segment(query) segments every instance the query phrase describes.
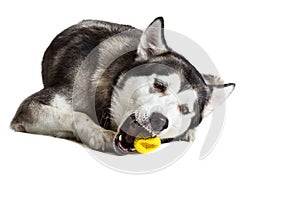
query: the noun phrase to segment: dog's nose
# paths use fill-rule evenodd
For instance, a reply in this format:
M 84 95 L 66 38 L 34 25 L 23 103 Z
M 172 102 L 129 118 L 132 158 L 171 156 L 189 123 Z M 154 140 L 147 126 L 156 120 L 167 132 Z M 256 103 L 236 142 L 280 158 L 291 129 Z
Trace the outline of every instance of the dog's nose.
M 168 120 L 165 116 L 160 113 L 156 112 L 155 112 L 151 114 L 150 118 L 150 122 L 151 126 L 154 131 L 161 131 L 167 128 L 168 126 Z

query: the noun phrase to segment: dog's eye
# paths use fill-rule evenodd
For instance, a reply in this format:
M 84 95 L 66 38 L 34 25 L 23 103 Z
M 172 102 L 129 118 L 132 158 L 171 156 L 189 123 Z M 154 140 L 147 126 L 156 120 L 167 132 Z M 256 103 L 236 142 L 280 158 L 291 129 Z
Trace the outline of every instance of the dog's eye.
M 165 92 L 167 88 L 163 82 L 159 80 L 155 79 L 155 81 L 153 85 L 154 89 L 158 92 L 163 93 Z
M 185 114 L 189 114 L 190 112 L 188 106 L 185 104 L 181 105 L 179 105 L 179 109 L 181 113 L 185 115 Z

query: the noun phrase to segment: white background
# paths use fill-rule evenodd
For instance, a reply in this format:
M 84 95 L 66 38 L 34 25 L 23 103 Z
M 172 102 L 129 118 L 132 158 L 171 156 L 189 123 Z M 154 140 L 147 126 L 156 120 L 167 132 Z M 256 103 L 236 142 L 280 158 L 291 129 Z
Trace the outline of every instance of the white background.
M 104 199 L 108 198 L 131 199 L 238 199 L 299 199 L 300 167 L 299 94 L 299 80 L 298 69 L 300 65 L 300 29 L 299 23 L 300 15 L 298 2 L 289 0 L 275 1 L 258 0 L 244 1 L 239 0 L 217 1 L 132 1 L 53 1 L 12 1 L 0 2 L 1 27 L 0 48 L 1 61 L 0 72 L 1 89 L 0 108 L 0 199 Z M 200 150 L 201 136 L 183 158 L 166 169 L 152 174 L 142 175 L 130 175 L 116 172 L 103 166 L 96 161 L 79 144 L 54 138 L 13 132 L 7 127 L 20 102 L 26 97 L 42 88 L 40 63 L 45 49 L 56 35 L 65 28 L 84 19 L 99 19 L 113 22 L 129 24 L 139 28 L 145 28 L 156 16 L 164 16 L 166 29 L 177 31 L 196 41 L 210 56 L 226 81 L 238 83 L 236 89 L 227 102 L 226 120 L 222 136 L 213 152 L 205 160 L 198 160 Z

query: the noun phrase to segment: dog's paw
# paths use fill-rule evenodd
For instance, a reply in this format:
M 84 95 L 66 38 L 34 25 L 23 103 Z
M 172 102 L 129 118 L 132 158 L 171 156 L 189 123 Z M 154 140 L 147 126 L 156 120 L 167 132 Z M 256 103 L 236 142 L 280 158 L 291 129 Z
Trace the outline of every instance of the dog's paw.
M 91 148 L 98 151 L 112 151 L 113 149 L 113 140 L 116 134 L 115 132 L 108 130 L 107 130 L 100 128 L 98 131 L 98 133 L 95 133 L 91 134 L 91 137 L 89 137 L 88 143 L 87 145 Z
M 109 130 L 105 130 L 104 128 L 103 132 L 104 136 L 105 144 L 104 150 L 110 152 L 114 152 L 115 150 L 113 146 L 113 144 L 115 137 L 117 134 L 116 132 Z
M 19 123 L 11 123 L 10 128 L 15 131 L 18 132 L 26 132 L 26 131 L 23 125 Z

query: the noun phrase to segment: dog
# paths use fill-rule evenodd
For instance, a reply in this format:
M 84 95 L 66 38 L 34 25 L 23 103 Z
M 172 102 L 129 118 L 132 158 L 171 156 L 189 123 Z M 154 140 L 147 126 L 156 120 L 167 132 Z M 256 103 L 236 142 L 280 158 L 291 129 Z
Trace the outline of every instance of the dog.
M 42 76 L 44 88 L 24 100 L 19 107 L 10 125 L 14 131 L 48 135 L 78 141 L 97 151 L 110 152 L 123 155 L 128 153 L 135 152 L 133 142 L 139 133 L 143 133 L 145 138 L 158 136 L 163 143 L 174 141 L 193 141 L 195 129 L 206 115 L 225 100 L 231 93 L 235 86 L 234 82 L 225 84 L 218 76 L 202 74 L 184 57 L 168 47 L 164 35 L 164 21 L 162 17 L 157 17 L 144 32 L 131 26 L 95 20 L 85 20 L 68 28 L 55 37 L 45 52 L 42 63 Z

